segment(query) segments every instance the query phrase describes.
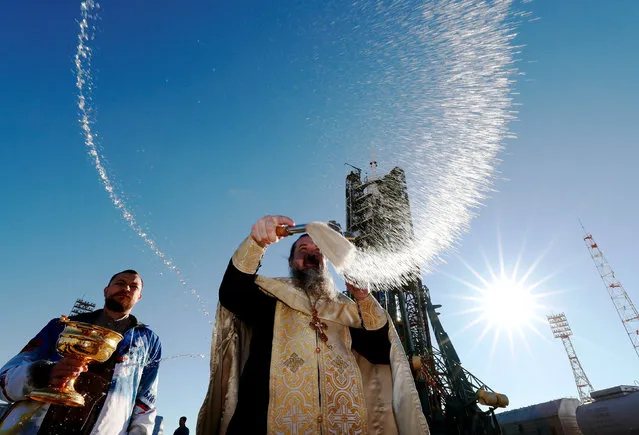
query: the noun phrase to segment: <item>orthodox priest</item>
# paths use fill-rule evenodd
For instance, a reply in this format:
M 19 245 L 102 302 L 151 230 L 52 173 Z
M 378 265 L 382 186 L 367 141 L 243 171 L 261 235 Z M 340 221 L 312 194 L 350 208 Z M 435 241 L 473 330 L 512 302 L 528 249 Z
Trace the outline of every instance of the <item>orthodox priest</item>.
M 303 234 L 292 245 L 289 258 L 290 278 L 268 278 L 256 274 L 267 246 L 280 240 L 276 227 L 296 225 L 286 216 L 265 216 L 253 225 L 250 236 L 245 239 L 234 254 L 221 283 L 211 351 L 211 374 L 209 388 L 198 417 L 197 430 L 198 435 L 219 434 L 310 434 L 429 434 L 428 428 L 409 366 L 400 341 L 387 313 L 367 290 L 345 283 L 356 302 L 340 293 L 333 284 L 326 260 L 309 235 Z

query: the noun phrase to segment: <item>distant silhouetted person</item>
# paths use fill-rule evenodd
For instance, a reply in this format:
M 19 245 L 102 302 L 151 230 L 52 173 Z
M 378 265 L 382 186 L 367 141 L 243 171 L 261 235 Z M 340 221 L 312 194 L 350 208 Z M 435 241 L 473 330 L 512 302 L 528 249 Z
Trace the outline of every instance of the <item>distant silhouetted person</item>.
M 184 415 L 179 420 L 179 427 L 175 430 L 173 435 L 189 435 L 189 430 L 186 426 L 185 424 L 187 419 Z

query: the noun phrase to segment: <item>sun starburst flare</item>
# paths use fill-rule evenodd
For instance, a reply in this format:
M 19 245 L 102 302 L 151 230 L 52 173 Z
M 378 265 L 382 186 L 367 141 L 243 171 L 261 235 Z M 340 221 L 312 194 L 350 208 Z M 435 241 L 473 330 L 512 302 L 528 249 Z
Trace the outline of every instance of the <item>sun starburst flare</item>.
M 547 298 L 558 291 L 542 291 L 543 285 L 555 275 L 557 271 L 551 273 L 538 280 L 533 279 L 534 273 L 547 251 L 541 254 L 527 269 L 524 273 L 520 273 L 521 253 L 512 269 L 508 269 L 504 262 L 502 245 L 499 241 L 499 268 L 492 267 L 485 255 L 486 271 L 482 274 L 460 258 L 465 267 L 480 281 L 476 284 L 453 276 L 451 277 L 473 291 L 471 295 L 455 296 L 471 302 L 474 306 L 458 313 L 474 317 L 457 334 L 464 333 L 476 327 L 481 328 L 474 345 L 473 350 L 479 346 L 487 336 L 492 335 L 491 358 L 502 337 L 507 337 L 513 357 L 517 346 L 522 345 L 530 352 L 528 341 L 531 332 L 546 340 L 549 339 L 539 331 L 538 325 L 543 328 L 546 324 L 544 313 L 548 311 Z

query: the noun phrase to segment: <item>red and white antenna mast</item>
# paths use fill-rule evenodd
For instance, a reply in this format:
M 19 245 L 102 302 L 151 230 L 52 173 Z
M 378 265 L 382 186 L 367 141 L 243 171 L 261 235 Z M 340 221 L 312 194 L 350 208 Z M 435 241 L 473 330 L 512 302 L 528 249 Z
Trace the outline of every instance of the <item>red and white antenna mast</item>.
M 555 338 L 561 338 L 570 362 L 578 392 L 580 401 L 584 403 L 592 401 L 590 393 L 594 390 L 583 369 L 574 349 L 570 338 L 572 331 L 563 312 L 555 315 L 546 315 Z
M 617 311 L 623 325 L 629 337 L 635 351 L 639 357 L 639 314 L 620 281 L 615 277 L 615 273 L 607 261 L 591 234 L 590 235 L 581 224 L 585 234 L 584 240 L 596 267 Z

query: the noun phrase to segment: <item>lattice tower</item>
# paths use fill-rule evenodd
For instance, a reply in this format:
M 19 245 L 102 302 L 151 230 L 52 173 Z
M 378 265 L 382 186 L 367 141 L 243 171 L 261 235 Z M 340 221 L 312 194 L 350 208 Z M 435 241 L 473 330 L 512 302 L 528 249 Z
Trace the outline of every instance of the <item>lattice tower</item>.
M 96 304 L 82 299 L 77 299 L 70 313 L 71 316 L 76 315 L 83 313 L 92 312 L 95 308 Z
M 585 235 L 584 240 L 601 278 L 604 284 L 607 289 L 611 299 L 635 351 L 639 357 L 639 314 L 620 281 L 617 279 L 613 270 L 604 256 L 591 234 L 587 233 L 584 228 Z
M 564 313 L 553 315 L 548 315 L 547 317 L 552 331 L 555 338 L 560 338 L 562 341 L 569 359 L 581 402 L 585 403 L 593 401 L 590 394 L 593 390 L 593 388 L 583 369 L 574 349 L 570 338 L 572 331 Z

